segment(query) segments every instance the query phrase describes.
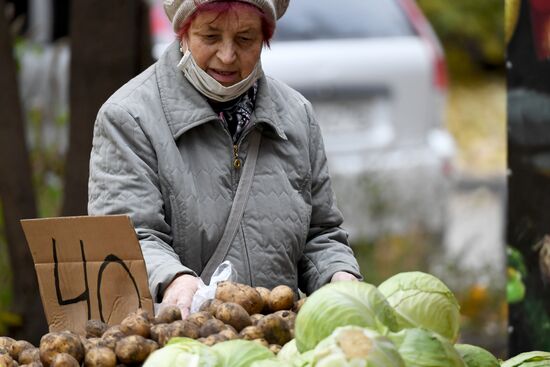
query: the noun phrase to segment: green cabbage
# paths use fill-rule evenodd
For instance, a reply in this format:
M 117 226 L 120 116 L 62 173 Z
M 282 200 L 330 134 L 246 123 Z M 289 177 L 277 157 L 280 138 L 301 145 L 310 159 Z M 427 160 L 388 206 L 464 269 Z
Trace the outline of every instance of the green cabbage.
M 464 361 L 467 367 L 498 367 L 501 365 L 495 356 L 494 356 L 488 351 L 478 346 L 467 344 L 456 344 L 455 348 L 459 353 Z
M 404 329 L 397 333 L 390 333 L 388 336 L 396 345 L 401 356 L 405 362 L 405 367 L 432 367 L 436 366 L 447 367 L 467 367 L 460 355 L 449 340 L 430 330 L 419 328 L 412 328 L 410 329 Z
M 519 354 L 501 363 L 501 367 L 546 367 L 550 366 L 550 352 L 540 351 L 532 351 Z
M 328 337 L 321 341 L 314 350 L 313 355 L 314 366 L 319 367 L 353 367 L 358 366 L 381 367 L 405 367 L 405 364 L 396 347 L 387 337 L 383 336 L 375 330 L 353 326 L 339 327 Z
M 296 358 L 300 356 L 300 353 L 297 348 L 295 339 L 292 339 L 283 346 L 277 355 L 277 358 L 282 361 L 292 361 L 296 359 Z
M 313 355 L 314 350 L 310 350 L 301 354 L 300 354 L 294 359 L 292 361 L 294 367 L 309 367 L 313 365 L 313 359 L 314 353 Z
M 249 367 L 253 362 L 276 357 L 269 349 L 254 341 L 238 339 L 220 342 L 210 348 L 218 355 L 219 363 L 216 367 Z
M 160 366 L 167 367 L 218 367 L 218 356 L 208 347 L 201 343 L 193 339 L 187 338 L 173 338 L 166 346 L 153 352 L 147 359 L 142 367 L 156 367 Z
M 397 313 L 397 320 L 400 328 L 421 327 L 434 331 L 454 342 L 458 339 L 460 324 L 460 306 L 454 295 L 443 282 L 434 276 L 426 273 L 416 271 L 399 273 L 387 279 L 377 287 Z
M 269 358 L 271 359 L 266 359 L 258 361 L 253 362 L 250 367 L 293 367 L 295 366 L 292 362 L 288 361 L 283 361 L 276 358 Z
M 327 284 L 309 296 L 298 313 L 295 322 L 295 336 L 297 348 L 302 353 L 312 349 L 323 339 L 331 334 L 337 327 L 351 325 L 372 328 L 384 334 L 390 330 L 394 331 L 398 330 L 395 312 L 375 286 L 362 282 L 350 282 L 340 282 Z

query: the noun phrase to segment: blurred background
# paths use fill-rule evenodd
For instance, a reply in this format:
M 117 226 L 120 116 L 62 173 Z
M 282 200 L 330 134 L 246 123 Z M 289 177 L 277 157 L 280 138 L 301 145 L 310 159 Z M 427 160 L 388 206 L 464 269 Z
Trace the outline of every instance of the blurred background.
M 507 353 L 507 317 L 504 241 L 506 198 L 506 88 L 504 62 L 504 4 L 499 0 L 449 2 L 442 0 L 347 0 L 344 7 L 341 2 L 315 0 L 294 0 L 281 20 L 270 48 L 263 51 L 262 60 L 265 72 L 283 80 L 311 99 L 321 125 L 338 203 L 345 216 L 350 239 L 366 280 L 376 285 L 397 272 L 420 269 L 438 275 L 458 297 L 463 318 L 461 341 L 484 347 L 503 359 Z M 4 111 L 0 128 L 0 252 L 0 333 L 32 341 L 45 331 L 34 271 L 18 219 L 86 214 L 87 169 L 93 124 L 99 106 L 117 88 L 156 60 L 173 37 L 159 1 L 140 1 L 0 0 L 0 89 L 0 107 Z

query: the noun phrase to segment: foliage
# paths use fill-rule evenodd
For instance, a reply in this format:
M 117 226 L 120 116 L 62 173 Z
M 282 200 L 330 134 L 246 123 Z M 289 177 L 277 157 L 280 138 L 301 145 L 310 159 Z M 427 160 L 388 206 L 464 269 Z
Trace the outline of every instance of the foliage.
M 485 74 L 478 74 L 475 79 L 467 80 L 463 79 L 451 84 L 448 96 L 448 101 L 446 113 L 447 127 L 455 139 L 458 147 L 458 153 L 456 159 L 457 169 L 477 174 L 503 174 L 506 169 L 506 80 L 504 76 L 489 76 Z
M 445 49 L 451 72 L 466 72 L 474 70 L 481 70 L 485 67 L 495 67 L 502 66 L 504 61 L 504 30 L 503 25 L 504 9 L 502 0 L 469 0 L 453 1 L 431 0 L 417 0 L 419 5 L 437 33 Z
M 31 162 L 34 187 L 37 201 L 39 217 L 50 217 L 59 215 L 62 197 L 62 179 L 64 172 L 65 153 L 58 143 L 67 132 L 68 116 L 66 109 L 45 104 L 27 105 L 22 101 L 23 112 L 26 120 L 27 145 L 29 150 Z M 2 211 L 2 203 L 0 199 L 0 335 L 6 334 L 8 326 L 21 323 L 21 316 L 8 311 L 13 305 L 12 272 L 10 266 L 10 259 L 4 225 L 4 217 Z M 21 37 L 16 37 L 14 44 L 14 55 L 18 71 L 22 73 L 22 59 L 25 52 L 31 53 L 39 57 L 44 48 Z

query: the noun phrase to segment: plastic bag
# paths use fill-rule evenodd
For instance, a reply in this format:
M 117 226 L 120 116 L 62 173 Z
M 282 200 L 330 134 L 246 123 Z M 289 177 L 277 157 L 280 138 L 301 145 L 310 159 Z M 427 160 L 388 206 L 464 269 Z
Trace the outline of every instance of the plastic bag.
M 212 276 L 209 285 L 206 285 L 199 277 L 199 283 L 198 288 L 193 298 L 190 310 L 190 314 L 199 311 L 201 305 L 206 301 L 215 297 L 216 290 L 217 288 L 217 284 L 222 281 L 232 280 L 236 278 L 236 275 L 233 269 L 232 265 L 230 261 L 224 261 L 217 267 Z
M 216 269 L 213 274 L 209 285 L 205 284 L 199 276 L 198 281 L 198 288 L 192 300 L 192 303 L 189 312 L 192 313 L 197 312 L 202 304 L 206 301 L 215 297 L 217 283 L 227 280 L 232 280 L 236 279 L 236 274 L 230 261 L 223 261 Z M 155 316 L 158 315 L 167 304 L 163 303 L 154 303 L 154 312 Z

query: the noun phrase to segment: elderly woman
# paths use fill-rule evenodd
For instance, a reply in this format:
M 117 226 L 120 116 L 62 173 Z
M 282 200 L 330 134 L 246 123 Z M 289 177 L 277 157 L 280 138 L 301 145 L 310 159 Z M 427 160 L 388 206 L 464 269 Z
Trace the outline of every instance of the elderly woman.
M 335 204 L 319 127 L 309 102 L 293 89 L 263 74 L 260 59 L 263 46 L 268 44 L 274 30 L 276 21 L 286 10 L 288 0 L 253 0 L 231 1 L 193 0 L 165 0 L 164 7 L 178 37 L 155 64 L 121 88 L 102 107 L 97 118 L 90 164 L 89 199 L 89 215 L 127 214 L 131 217 L 140 242 L 148 273 L 150 289 L 155 302 L 178 304 L 186 313 L 196 290 L 199 276 L 208 283 L 214 269 L 225 260 L 231 261 L 238 282 L 270 288 L 282 284 L 309 294 L 329 281 L 353 280 L 361 277 L 357 263 L 347 242 L 347 233 L 340 228 L 343 218 Z

